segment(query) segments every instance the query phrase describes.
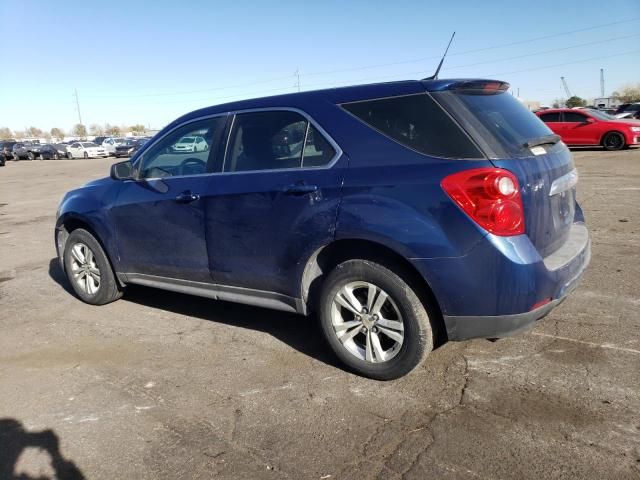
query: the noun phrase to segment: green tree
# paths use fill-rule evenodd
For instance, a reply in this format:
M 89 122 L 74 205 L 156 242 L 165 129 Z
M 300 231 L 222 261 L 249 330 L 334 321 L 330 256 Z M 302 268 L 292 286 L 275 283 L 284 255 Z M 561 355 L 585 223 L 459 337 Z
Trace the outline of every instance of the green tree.
M 577 96 L 573 96 L 569 98 L 568 98 L 565 103 L 566 107 L 570 108 L 577 107 L 583 107 L 587 105 L 587 104 L 586 100 L 581 98 Z
M 72 131 L 73 135 L 80 137 L 86 137 L 87 133 L 87 130 L 85 125 L 81 124 L 75 124 Z
M 640 102 L 640 83 L 624 85 L 620 91 L 616 91 L 612 93 L 612 97 L 619 101 L 621 103 L 627 103 Z
M 63 130 L 55 127 L 53 128 L 51 128 L 50 133 L 52 137 L 57 138 L 61 140 L 64 138 L 65 134 Z
M 0 130 L 0 139 L 11 139 L 13 138 L 13 134 L 11 130 L 9 128 L 5 127 L 1 127 Z

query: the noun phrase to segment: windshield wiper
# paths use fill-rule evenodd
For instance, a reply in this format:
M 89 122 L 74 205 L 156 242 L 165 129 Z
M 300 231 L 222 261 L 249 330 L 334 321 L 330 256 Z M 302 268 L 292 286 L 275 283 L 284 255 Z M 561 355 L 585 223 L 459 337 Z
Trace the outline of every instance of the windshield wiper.
M 551 134 L 533 139 L 526 142 L 522 145 L 526 148 L 531 148 L 537 146 L 546 145 L 548 144 L 553 145 L 557 143 L 561 140 L 560 136 L 555 134 Z

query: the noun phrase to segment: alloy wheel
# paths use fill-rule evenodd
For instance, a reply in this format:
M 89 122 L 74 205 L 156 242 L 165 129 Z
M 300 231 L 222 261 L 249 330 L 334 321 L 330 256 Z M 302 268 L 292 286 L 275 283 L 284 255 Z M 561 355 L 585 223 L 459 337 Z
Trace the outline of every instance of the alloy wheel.
M 89 295 L 95 295 L 98 291 L 100 287 L 100 281 L 101 277 L 99 269 L 96 262 L 95 256 L 91 249 L 84 243 L 75 243 L 70 251 L 71 255 L 71 270 L 75 281 L 80 288 Z
M 348 283 L 341 287 L 334 297 L 331 308 L 331 320 L 334 333 L 344 348 L 355 357 L 369 363 L 382 363 L 390 360 L 398 354 L 404 341 L 404 323 L 397 305 L 389 295 L 379 287 L 369 282 L 359 281 Z

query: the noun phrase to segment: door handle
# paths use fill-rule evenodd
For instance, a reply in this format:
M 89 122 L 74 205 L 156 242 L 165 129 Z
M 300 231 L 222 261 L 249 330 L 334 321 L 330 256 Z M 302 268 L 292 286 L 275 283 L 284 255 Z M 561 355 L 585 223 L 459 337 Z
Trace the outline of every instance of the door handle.
M 200 196 L 197 194 L 195 194 L 190 191 L 184 191 L 179 194 L 175 197 L 175 201 L 178 203 L 190 203 L 199 200 Z
M 316 185 L 311 185 L 303 183 L 298 183 L 287 186 L 284 190 L 284 193 L 288 195 L 300 196 L 306 194 L 315 192 L 320 188 Z

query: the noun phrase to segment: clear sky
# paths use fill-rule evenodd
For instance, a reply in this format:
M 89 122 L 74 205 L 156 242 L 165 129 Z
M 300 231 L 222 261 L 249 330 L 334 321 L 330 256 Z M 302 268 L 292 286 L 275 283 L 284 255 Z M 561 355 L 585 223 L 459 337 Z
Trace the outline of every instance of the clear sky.
M 627 83 L 640 81 L 640 0 L 591 1 L 587 0 L 471 1 L 338 0 L 216 1 L 67 1 L 0 0 L 0 56 L 3 65 L 0 80 L 0 125 L 19 130 L 31 125 L 47 130 L 54 126 L 69 130 L 78 119 L 73 92 L 77 88 L 83 123 L 128 125 L 139 123 L 158 129 L 181 114 L 197 108 L 233 100 L 296 91 L 296 70 L 303 90 L 359 83 L 420 78 L 432 74 L 452 31 L 458 32 L 439 77 L 492 77 L 508 81 L 522 98 L 548 103 L 564 95 L 559 76 L 565 76 L 572 93 L 589 99 L 600 95 L 599 68 L 605 68 L 606 94 Z

